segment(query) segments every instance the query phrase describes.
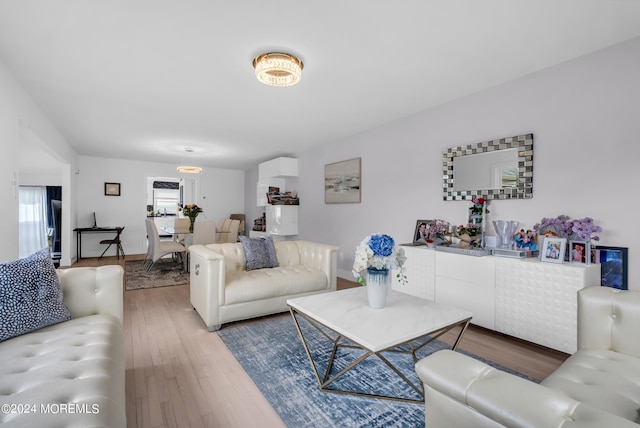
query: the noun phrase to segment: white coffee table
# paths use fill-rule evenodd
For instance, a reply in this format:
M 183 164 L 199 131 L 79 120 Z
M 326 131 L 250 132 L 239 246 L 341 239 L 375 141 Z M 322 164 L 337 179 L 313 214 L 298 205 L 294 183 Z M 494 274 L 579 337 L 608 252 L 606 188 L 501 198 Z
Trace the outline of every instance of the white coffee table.
M 382 353 L 387 352 L 401 352 L 410 354 L 417 363 L 416 351 L 445 333 L 459 326 L 460 330 L 452 349 L 456 349 L 472 317 L 470 312 L 392 290 L 390 289 L 386 305 L 383 309 L 373 309 L 368 306 L 365 286 L 291 299 L 287 301 L 290 311 L 315 374 L 321 390 L 326 392 L 343 393 L 419 403 L 424 402 L 424 392 L 422 384 L 417 386 L 396 368 Z M 375 355 L 386 364 L 415 391 L 421 396 L 423 400 L 415 400 L 360 392 L 331 389 L 327 386 L 372 355 Z M 313 326 L 327 336 L 326 328 L 335 333 L 335 337 L 328 337 L 333 343 L 333 349 L 324 375 L 320 374 L 309 349 L 308 344 L 299 323 L 298 316 L 302 316 Z M 342 346 L 354 348 L 365 350 L 364 354 L 335 375 L 330 375 L 337 349 Z M 345 344 L 344 338 L 352 343 Z

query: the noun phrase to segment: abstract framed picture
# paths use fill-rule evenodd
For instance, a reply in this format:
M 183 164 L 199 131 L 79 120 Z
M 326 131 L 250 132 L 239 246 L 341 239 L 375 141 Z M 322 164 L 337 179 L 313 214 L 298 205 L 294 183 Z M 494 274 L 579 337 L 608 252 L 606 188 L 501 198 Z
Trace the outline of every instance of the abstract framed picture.
M 357 203 L 361 203 L 361 157 L 325 165 L 325 204 Z
M 566 238 L 549 237 L 545 237 L 543 243 L 543 247 L 541 250 L 541 261 L 545 262 L 558 263 L 564 263 L 564 255 L 566 250 L 567 240 Z
M 583 264 L 588 265 L 591 263 L 591 259 L 590 242 L 570 240 L 569 243 L 569 259 L 571 263 L 578 264 Z
M 120 183 L 109 183 L 105 182 L 104 185 L 104 194 L 107 196 L 120 196 Z
M 601 286 L 609 287 L 624 290 L 628 290 L 628 247 L 623 247 L 601 246 L 599 245 L 591 249 L 591 259 L 592 263 L 599 263 L 601 266 Z
M 427 244 L 426 240 L 428 237 L 429 230 L 429 226 L 432 220 L 417 220 L 414 231 L 412 241 L 413 245 L 425 245 Z

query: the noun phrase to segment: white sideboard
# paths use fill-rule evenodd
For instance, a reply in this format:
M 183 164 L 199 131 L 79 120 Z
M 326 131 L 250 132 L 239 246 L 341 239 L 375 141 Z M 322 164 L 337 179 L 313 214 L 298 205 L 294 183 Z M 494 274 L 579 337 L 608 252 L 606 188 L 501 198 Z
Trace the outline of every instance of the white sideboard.
M 404 247 L 407 259 L 405 265 L 405 273 L 409 281 L 404 284 L 400 284 L 397 278 L 393 275 L 392 289 L 430 300 L 435 300 L 435 251 L 429 249 L 425 246 L 417 246 L 413 247 Z
M 477 257 L 437 251 L 423 246 L 403 246 L 407 257 L 406 270 L 409 284 L 401 284 L 394 278 L 393 289 L 471 311 L 474 315 L 471 322 L 480 326 L 571 354 L 577 350 L 577 291 L 583 288 L 600 284 L 600 265 L 557 264 L 542 262 L 536 259 L 517 259 L 488 256 Z

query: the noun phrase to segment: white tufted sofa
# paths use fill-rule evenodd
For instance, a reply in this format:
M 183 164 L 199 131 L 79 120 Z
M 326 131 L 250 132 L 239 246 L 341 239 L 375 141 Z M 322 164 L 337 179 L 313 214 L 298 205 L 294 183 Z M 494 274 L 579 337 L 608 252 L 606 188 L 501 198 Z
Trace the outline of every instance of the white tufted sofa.
M 125 396 L 125 364 L 122 326 L 123 312 L 123 269 L 119 266 L 105 266 L 96 268 L 74 268 L 57 270 L 65 302 L 74 319 L 25 334 L 0 343 L 0 425 L 8 427 L 45 427 L 49 428 L 76 427 L 126 427 Z
M 279 267 L 247 271 L 242 243 L 228 243 L 190 246 L 190 301 L 211 332 L 217 330 L 225 323 L 287 311 L 288 307 L 286 301 L 290 298 L 336 290 L 337 260 L 338 247 L 307 241 L 274 241 Z
M 417 362 L 416 369 L 425 386 L 425 412 L 426 426 L 430 428 L 453 427 L 560 427 L 609 428 L 638 427 L 640 403 L 640 342 L 638 334 L 640 323 L 640 291 L 621 291 L 604 287 L 589 287 L 578 292 L 578 351 L 540 384 L 497 370 L 474 359 L 452 351 L 439 351 Z

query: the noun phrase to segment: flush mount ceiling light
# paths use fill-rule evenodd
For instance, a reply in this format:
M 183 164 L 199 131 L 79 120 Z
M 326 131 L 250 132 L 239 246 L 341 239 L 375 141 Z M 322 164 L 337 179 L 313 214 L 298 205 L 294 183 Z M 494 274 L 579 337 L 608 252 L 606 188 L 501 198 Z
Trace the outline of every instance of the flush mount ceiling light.
M 267 53 L 257 56 L 253 61 L 253 66 L 255 69 L 256 78 L 261 82 L 267 85 L 276 86 L 290 86 L 295 84 L 300 81 L 303 67 L 302 61 L 296 57 L 292 55 L 284 53 Z
M 183 173 L 187 173 L 196 174 L 202 172 L 202 167 L 196 166 L 195 157 L 193 154 L 194 150 L 190 148 L 185 148 L 186 154 L 182 161 L 180 165 L 176 168 L 177 172 Z

